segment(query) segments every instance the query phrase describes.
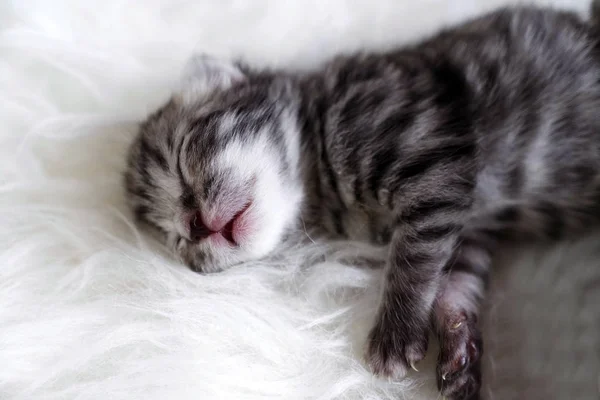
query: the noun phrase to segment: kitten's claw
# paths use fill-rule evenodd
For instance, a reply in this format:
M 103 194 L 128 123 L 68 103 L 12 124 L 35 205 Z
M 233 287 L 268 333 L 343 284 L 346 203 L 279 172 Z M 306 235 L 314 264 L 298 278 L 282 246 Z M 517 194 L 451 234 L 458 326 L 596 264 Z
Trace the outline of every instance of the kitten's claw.
M 425 357 L 428 343 L 428 333 L 426 324 L 422 327 L 399 324 L 398 321 L 390 321 L 382 316 L 369 334 L 365 358 L 368 365 L 373 373 L 376 375 L 393 379 L 403 378 L 406 374 L 409 367 L 417 371 L 415 365 Z M 405 329 L 398 329 L 402 327 Z
M 410 364 L 411 367 L 414 371 L 419 372 L 419 371 L 415 366 L 413 361 L 411 361 Z
M 456 323 L 457 324 L 452 325 L 452 329 L 454 330 L 459 328 L 462 325 L 463 321 L 460 321 Z
M 468 316 L 462 314 L 459 322 L 448 322 L 445 329 L 440 334 L 440 343 L 441 349 L 437 368 L 438 380 L 438 387 L 445 398 L 455 400 L 464 399 L 473 400 L 478 399 L 481 382 L 481 368 L 482 340 L 477 325 L 477 320 L 475 316 Z

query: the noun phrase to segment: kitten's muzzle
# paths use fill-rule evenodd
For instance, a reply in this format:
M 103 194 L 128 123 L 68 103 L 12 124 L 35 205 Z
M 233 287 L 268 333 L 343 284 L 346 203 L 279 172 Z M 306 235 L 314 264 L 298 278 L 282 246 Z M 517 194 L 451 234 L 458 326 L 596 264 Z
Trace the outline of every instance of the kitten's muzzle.
M 198 211 L 191 215 L 187 224 L 189 232 L 188 238 L 189 236 L 190 241 L 198 243 L 214 235 L 217 235 L 223 238 L 231 245 L 238 246 L 235 236 L 236 230 L 238 225 L 237 222 L 250 207 L 251 203 L 248 203 L 230 219 L 230 220 L 223 224 L 223 219 L 205 222 L 200 212 Z M 222 239 L 216 236 L 215 239 Z M 221 240 L 216 240 L 217 244 Z

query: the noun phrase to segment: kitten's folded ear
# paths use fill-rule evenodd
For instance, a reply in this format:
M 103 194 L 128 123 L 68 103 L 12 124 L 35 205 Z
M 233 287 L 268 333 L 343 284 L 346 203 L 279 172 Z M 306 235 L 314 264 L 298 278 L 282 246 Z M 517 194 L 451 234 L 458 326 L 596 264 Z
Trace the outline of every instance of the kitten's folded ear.
M 175 101 L 181 102 L 186 105 L 195 103 L 209 95 L 216 90 L 224 90 L 236 83 L 245 80 L 246 76 L 242 71 L 235 63 L 203 54 L 199 54 L 192 57 L 185 65 L 181 79 L 179 89 L 174 96 Z

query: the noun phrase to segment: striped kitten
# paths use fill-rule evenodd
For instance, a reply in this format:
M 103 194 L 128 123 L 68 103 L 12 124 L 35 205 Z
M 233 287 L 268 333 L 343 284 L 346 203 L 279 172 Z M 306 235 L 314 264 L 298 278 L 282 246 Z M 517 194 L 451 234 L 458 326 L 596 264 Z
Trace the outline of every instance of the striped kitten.
M 439 388 L 447 399 L 476 399 L 479 395 L 482 343 L 477 321 L 491 257 L 500 240 L 520 236 L 552 239 L 586 226 L 597 216 L 600 202 L 600 46 L 594 26 L 572 14 L 545 9 L 517 8 L 503 9 L 454 27 L 418 44 L 382 54 L 360 54 L 336 58 L 316 72 L 257 71 L 202 55 L 190 61 L 181 90 L 145 121 L 130 151 L 126 182 L 130 203 L 139 221 L 153 226 L 181 259 L 197 272 L 212 272 L 274 252 L 286 237 L 302 234 L 301 222 L 325 235 L 390 244 L 385 287 L 375 323 L 369 336 L 365 358 L 376 375 L 401 378 L 425 356 L 431 323 L 440 338 L 441 349 L 437 371 Z

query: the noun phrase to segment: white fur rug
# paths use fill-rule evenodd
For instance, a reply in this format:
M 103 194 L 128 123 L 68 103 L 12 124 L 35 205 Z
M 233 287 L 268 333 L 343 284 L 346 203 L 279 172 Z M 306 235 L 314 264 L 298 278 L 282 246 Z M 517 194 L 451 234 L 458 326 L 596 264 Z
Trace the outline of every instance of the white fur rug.
M 376 380 L 364 368 L 360 356 L 377 297 L 379 271 L 344 264 L 335 260 L 367 250 L 352 246 L 326 256 L 317 245 L 283 255 L 279 261 L 243 266 L 218 275 L 198 276 L 171 260 L 160 247 L 134 229 L 124 204 L 121 180 L 125 151 L 139 120 L 165 100 L 184 62 L 195 49 L 224 56 L 241 55 L 252 63 L 309 67 L 342 50 L 389 47 L 414 39 L 441 26 L 490 9 L 506 0 L 289 0 L 222 0 L 82 1 L 4 0 L 0 5 L 0 400 L 63 399 L 157 399 L 436 399 L 433 367 L 435 348 L 430 354 L 428 367 L 396 384 Z M 600 315 L 600 237 L 546 251 L 523 250 L 501 262 L 493 286 L 486 329 L 486 394 L 491 399 L 595 399 L 599 397 Z M 588 0 L 564 0 L 551 2 L 586 13 Z

